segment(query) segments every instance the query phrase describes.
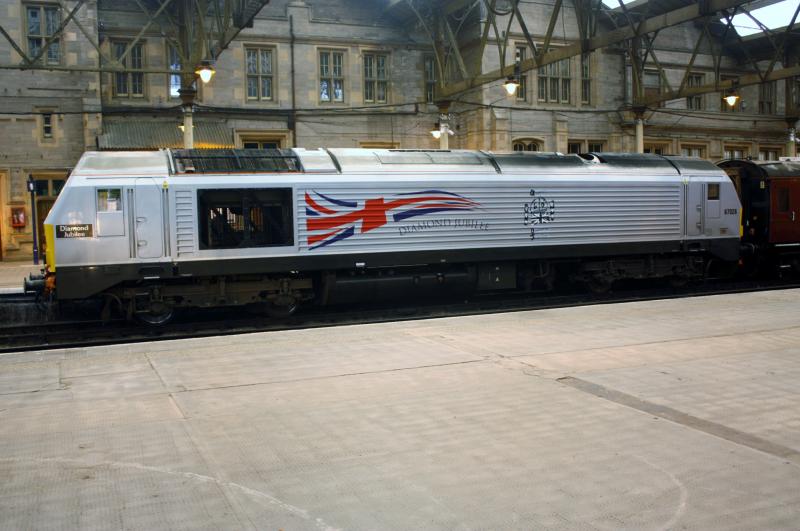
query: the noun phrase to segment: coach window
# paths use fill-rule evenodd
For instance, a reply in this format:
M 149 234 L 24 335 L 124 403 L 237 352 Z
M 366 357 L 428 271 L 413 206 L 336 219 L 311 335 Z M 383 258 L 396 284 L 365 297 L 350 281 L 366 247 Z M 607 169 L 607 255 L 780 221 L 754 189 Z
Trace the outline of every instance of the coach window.
M 108 188 L 106 189 L 97 189 L 96 194 L 97 218 L 97 234 L 99 237 L 108 236 L 120 236 L 124 235 L 124 226 L 123 207 L 121 189 L 117 188 Z
M 778 188 L 777 207 L 777 211 L 782 212 L 788 212 L 790 208 L 789 193 L 789 188 Z
M 291 188 L 275 188 L 273 189 L 207 189 L 198 191 L 200 248 L 205 250 L 294 245 Z

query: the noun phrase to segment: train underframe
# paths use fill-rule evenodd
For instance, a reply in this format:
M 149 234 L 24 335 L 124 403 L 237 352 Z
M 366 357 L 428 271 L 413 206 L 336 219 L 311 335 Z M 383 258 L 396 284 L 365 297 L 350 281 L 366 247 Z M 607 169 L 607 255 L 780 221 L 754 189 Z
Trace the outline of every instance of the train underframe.
M 231 306 L 255 305 L 270 315 L 280 317 L 291 315 L 300 306 L 310 304 L 322 305 L 385 301 L 412 297 L 416 299 L 474 295 L 478 293 L 551 291 L 558 285 L 580 283 L 597 293 L 607 292 L 616 281 L 639 279 L 668 279 L 677 286 L 718 273 L 714 268 L 728 272 L 733 264 L 721 262 L 704 253 L 670 253 L 619 257 L 598 257 L 590 259 L 565 259 L 485 262 L 415 266 L 402 266 L 302 272 L 214 276 L 163 281 L 144 281 L 115 287 L 104 291 L 104 316 L 109 317 L 114 312 L 122 312 L 129 318 L 136 318 L 150 324 L 162 324 L 170 320 L 177 309 L 193 307 L 205 308 Z

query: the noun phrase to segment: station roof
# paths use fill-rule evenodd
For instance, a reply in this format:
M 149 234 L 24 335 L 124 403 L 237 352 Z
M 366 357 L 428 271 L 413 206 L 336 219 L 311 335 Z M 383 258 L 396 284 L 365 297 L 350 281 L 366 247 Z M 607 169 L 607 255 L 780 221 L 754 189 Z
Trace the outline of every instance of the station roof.
M 103 134 L 98 136 L 98 147 L 102 150 L 151 150 L 165 148 L 172 148 L 177 149 L 183 147 L 183 134 L 177 121 L 149 120 L 109 120 L 103 122 Z M 222 122 L 197 121 L 194 133 L 194 143 L 197 148 L 234 148 L 232 131 Z

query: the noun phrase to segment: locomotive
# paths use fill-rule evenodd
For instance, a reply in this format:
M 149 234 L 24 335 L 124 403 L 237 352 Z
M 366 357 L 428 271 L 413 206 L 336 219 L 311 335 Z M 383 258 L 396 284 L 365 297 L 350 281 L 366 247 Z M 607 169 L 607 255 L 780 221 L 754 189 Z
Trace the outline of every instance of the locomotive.
M 425 294 L 550 288 L 558 277 L 582 282 L 600 292 L 618 279 L 669 278 L 679 282 L 704 276 L 713 264 L 736 264 L 740 256 L 741 205 L 734 183 L 723 170 L 703 160 L 685 157 L 608 153 L 565 155 L 557 153 L 496 154 L 469 150 L 293 149 L 260 150 L 163 150 L 152 152 L 87 152 L 82 156 L 45 221 L 46 265 L 43 276 L 26 280 L 26 291 L 38 291 L 62 301 L 101 298 L 132 316 L 157 325 L 170 319 L 175 308 L 264 304 L 272 313 L 288 314 L 303 302 L 325 303 L 412 293 Z

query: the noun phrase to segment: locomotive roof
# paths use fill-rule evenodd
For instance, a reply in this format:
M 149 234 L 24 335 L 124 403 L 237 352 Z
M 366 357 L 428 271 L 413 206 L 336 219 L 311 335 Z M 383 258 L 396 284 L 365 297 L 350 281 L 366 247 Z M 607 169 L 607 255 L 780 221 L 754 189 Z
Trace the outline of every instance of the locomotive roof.
M 137 151 L 131 152 L 86 152 L 72 173 L 88 177 L 163 176 L 170 174 L 279 173 L 346 174 L 375 173 L 489 173 L 516 174 L 532 172 L 565 173 L 601 171 L 636 174 L 637 170 L 659 175 L 700 174 L 719 174 L 720 170 L 710 162 L 701 159 L 643 154 L 609 153 L 569 154 L 534 152 L 495 153 L 467 150 L 352 149 L 348 148 L 323 149 L 294 148 L 259 150 L 229 149 Z

